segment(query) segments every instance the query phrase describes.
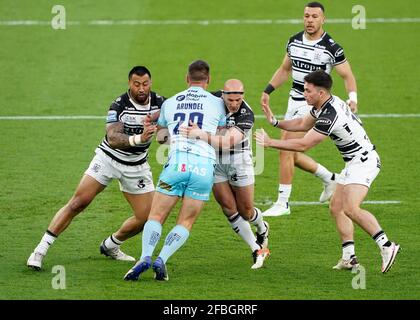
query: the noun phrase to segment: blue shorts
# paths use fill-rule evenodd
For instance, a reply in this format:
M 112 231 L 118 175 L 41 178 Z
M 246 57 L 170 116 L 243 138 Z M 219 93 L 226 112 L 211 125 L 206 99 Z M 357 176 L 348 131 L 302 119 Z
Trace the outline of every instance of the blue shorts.
M 211 159 L 199 156 L 194 154 L 183 152 L 178 152 L 168 158 L 168 161 L 160 175 L 156 191 L 160 192 L 164 194 L 182 197 L 186 196 L 193 199 L 206 201 L 209 200 L 209 196 L 212 189 L 214 178 L 214 169 L 215 161 Z

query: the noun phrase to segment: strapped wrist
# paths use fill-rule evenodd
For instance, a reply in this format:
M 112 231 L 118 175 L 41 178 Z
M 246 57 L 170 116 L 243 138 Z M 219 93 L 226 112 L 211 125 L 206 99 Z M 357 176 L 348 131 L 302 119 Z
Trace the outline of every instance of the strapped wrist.
M 353 91 L 352 91 L 348 93 L 349 100 L 355 102 L 357 105 L 357 92 Z
M 274 127 L 278 127 L 277 126 L 279 122 L 280 121 L 275 118 L 273 116 L 271 119 L 271 123 Z
M 276 89 L 269 83 L 265 89 L 264 92 L 268 94 L 269 95 Z
M 133 135 L 129 136 L 129 142 L 130 146 L 134 147 L 140 145 L 142 143 L 141 140 L 141 135 L 137 134 L 139 135 Z

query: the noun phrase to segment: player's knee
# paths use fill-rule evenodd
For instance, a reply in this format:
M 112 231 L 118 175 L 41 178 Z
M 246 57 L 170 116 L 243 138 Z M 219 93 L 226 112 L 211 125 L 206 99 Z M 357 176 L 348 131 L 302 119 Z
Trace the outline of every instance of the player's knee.
M 225 215 L 228 216 L 233 214 L 237 212 L 236 204 L 234 200 L 227 197 L 223 198 L 218 199 L 218 202 L 222 209 Z
M 342 206 L 341 202 L 337 201 L 334 201 L 334 199 L 330 202 L 329 207 L 331 215 L 335 216 L 341 212 L 342 212 Z
M 352 205 L 344 205 L 343 208 L 344 213 L 351 219 L 353 220 L 356 219 L 360 211 L 360 208 L 356 206 Z
M 68 206 L 71 211 L 71 212 L 76 214 L 81 212 L 82 211 L 89 205 L 92 200 L 90 197 L 80 195 L 76 195 L 69 201 Z
M 248 221 L 254 216 L 254 208 L 253 204 L 248 204 L 244 203 L 246 204 L 241 205 L 239 209 L 239 212 L 242 217 Z

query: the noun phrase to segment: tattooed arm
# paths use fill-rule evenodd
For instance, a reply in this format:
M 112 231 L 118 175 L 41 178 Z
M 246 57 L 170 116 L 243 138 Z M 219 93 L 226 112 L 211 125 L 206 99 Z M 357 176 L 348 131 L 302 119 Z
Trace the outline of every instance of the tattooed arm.
M 124 131 L 124 124 L 121 122 L 113 122 L 106 125 L 107 138 L 108 142 L 112 148 L 117 149 L 124 149 L 129 148 L 131 147 L 129 141 L 129 135 L 125 134 Z
M 144 128 L 143 133 L 138 135 L 130 136 L 124 133 L 124 124 L 121 122 L 115 122 L 107 124 L 106 129 L 108 142 L 112 148 L 117 149 L 126 149 L 146 142 L 150 140 L 153 135 L 156 131 L 156 125 L 154 125 L 149 122 L 145 121 L 144 124 Z

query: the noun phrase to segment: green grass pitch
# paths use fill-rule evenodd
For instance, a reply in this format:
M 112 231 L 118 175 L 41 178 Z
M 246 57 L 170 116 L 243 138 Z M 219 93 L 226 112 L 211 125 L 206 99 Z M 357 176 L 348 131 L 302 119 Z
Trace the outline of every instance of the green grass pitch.
M 381 157 L 383 167 L 366 200 L 401 201 L 395 204 L 365 204 L 366 208 L 374 213 L 391 239 L 399 242 L 403 249 L 391 271 L 383 276 L 380 271 L 380 257 L 376 244 L 357 226 L 355 236 L 357 254 L 366 271 L 366 289 L 352 289 L 352 272 L 336 272 L 331 269 L 341 255 L 340 242 L 326 205 L 293 206 L 291 216 L 267 219 L 271 225 L 270 248 L 272 255 L 261 270 L 251 270 L 251 251 L 231 229 L 213 198 L 206 204 L 186 244 L 168 262 L 170 282 L 157 283 L 148 271 L 139 282 L 124 282 L 122 277 L 132 264 L 107 259 L 99 254 L 100 241 L 118 228 L 131 213 L 115 182 L 92 203 L 55 242 L 44 261 L 44 270 L 38 273 L 27 269 L 25 261 L 40 239 L 53 215 L 70 198 L 105 131 L 104 120 L 0 120 L 0 299 L 259 299 L 420 299 L 419 245 L 420 197 L 419 191 L 420 117 L 406 118 L 363 118 L 364 124 Z M 153 76 L 153 89 L 167 97 L 185 88 L 186 67 L 193 59 L 202 58 L 209 62 L 212 69 L 211 90 L 219 89 L 227 78 L 239 78 L 246 84 L 246 100 L 254 107 L 255 114 L 262 114 L 259 104 L 260 94 L 284 56 L 287 39 L 302 29 L 302 24 L 278 23 L 213 23 L 222 20 L 301 19 L 306 1 L 239 1 L 121 1 L 60 1 L 66 9 L 67 29 L 55 30 L 48 25 L 7 25 L 5 21 L 51 21 L 54 1 L 2 0 L 0 4 L 0 116 L 85 115 L 105 116 L 110 102 L 126 90 L 126 75 L 133 65 L 144 64 L 150 68 Z M 339 1 L 325 0 L 326 17 L 352 19 L 352 5 L 365 5 L 367 18 L 417 18 L 417 22 L 368 23 L 365 30 L 354 30 L 350 23 L 326 23 L 325 28 L 344 48 L 357 80 L 360 114 L 418 114 L 419 58 L 420 4 L 414 0 L 408 0 L 398 7 L 391 1 Z M 276 199 L 278 152 L 266 150 L 264 172 L 256 177 L 255 199 L 263 210 L 268 208 L 267 202 Z M 293 186 L 292 201 L 317 201 L 321 190 L 319 181 L 297 169 Z M 333 144 L 329 140 L 308 153 L 336 173 L 344 164 Z M 272 94 L 272 106 L 277 114 L 284 114 L 290 82 Z M 66 271 L 66 290 L 52 289 L 52 267 L 63 265 Z M 93 20 L 150 20 L 162 23 L 140 25 L 90 25 Z M 142 245 L 138 236 L 127 241 L 122 247 L 129 255 L 139 256 Z M 150 160 L 156 182 L 162 166 L 155 161 L 157 145 L 152 144 Z M 334 71 L 335 94 L 344 97 L 345 89 L 342 81 Z M 257 119 L 255 128 L 265 127 L 271 134 L 278 134 L 262 119 Z M 209 23 L 165 24 L 168 20 L 209 21 Z M 175 224 L 174 213 L 163 227 L 164 234 Z

